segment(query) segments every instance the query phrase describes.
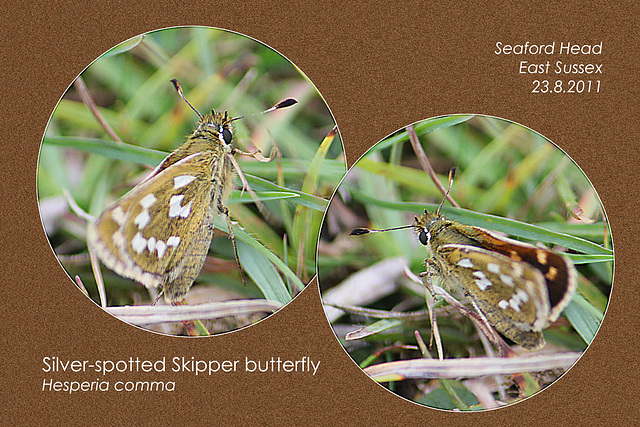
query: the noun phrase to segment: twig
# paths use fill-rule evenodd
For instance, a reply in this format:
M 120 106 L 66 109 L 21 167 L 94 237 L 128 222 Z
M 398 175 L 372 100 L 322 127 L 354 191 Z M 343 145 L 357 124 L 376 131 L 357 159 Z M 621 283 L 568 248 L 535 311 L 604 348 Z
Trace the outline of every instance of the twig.
M 99 294 L 102 309 L 107 307 L 106 297 L 106 293 L 104 284 L 102 276 L 97 257 L 93 251 L 89 247 L 89 251 L 91 262 L 91 264 Z
M 433 310 L 433 305 L 434 301 L 433 296 L 430 289 L 425 286 L 425 299 L 429 313 L 429 317 L 432 328 L 432 336 L 435 341 L 439 359 L 443 360 L 443 347 L 435 313 L 435 310 Z M 417 276 L 405 265 L 405 273 L 413 282 L 421 284 L 424 286 L 424 282 Z M 429 287 L 433 288 L 433 285 L 429 283 Z
M 401 319 L 414 321 L 428 319 L 430 314 L 427 310 L 423 310 L 410 312 L 405 312 L 380 310 L 357 306 L 346 306 L 333 304 L 325 301 L 322 305 L 333 307 L 352 315 L 359 315 L 379 319 Z
M 203 319 L 209 319 L 244 315 L 262 312 L 272 313 L 281 308 L 282 304 L 278 302 L 260 299 L 262 300 L 236 300 L 203 304 L 199 305 L 189 305 L 168 306 L 161 305 L 151 306 L 147 305 L 141 306 L 108 307 L 106 310 L 115 316 L 126 322 L 138 325 L 142 325 L 166 322 L 182 322 L 190 320 Z
M 75 277 L 75 281 L 77 285 L 84 294 L 88 297 L 89 297 L 89 294 L 86 288 L 79 275 L 76 275 Z
M 445 187 L 441 184 L 434 171 L 422 147 L 419 142 L 417 135 L 412 124 L 406 127 L 406 129 L 412 146 L 417 158 L 419 161 L 424 171 L 428 173 L 434 183 L 446 197 L 454 207 L 460 207 L 450 194 L 447 194 Z
M 86 212 L 81 208 L 79 206 L 75 201 L 72 196 L 66 188 L 62 188 L 63 195 L 73 212 L 79 217 L 86 220 L 89 223 L 94 223 L 96 218 Z
M 83 102 L 90 110 L 94 116 L 105 130 L 109 134 L 113 140 L 122 143 L 122 141 L 113 130 L 106 121 L 98 109 L 82 78 L 83 77 L 78 77 L 74 84 Z
M 582 352 L 567 352 L 547 355 L 524 356 L 511 358 L 492 358 L 488 357 L 447 359 L 443 360 L 423 358 L 377 364 L 364 369 L 369 376 L 378 381 L 389 381 L 385 378 L 393 377 L 394 380 L 418 379 L 451 378 L 471 378 L 485 376 L 510 374 L 528 372 L 537 372 L 561 368 L 568 369 L 578 360 Z

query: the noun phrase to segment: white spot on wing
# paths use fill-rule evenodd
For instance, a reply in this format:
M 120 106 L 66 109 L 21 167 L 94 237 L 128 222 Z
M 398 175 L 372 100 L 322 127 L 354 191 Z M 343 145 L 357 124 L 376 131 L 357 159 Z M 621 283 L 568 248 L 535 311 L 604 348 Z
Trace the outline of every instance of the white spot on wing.
M 171 206 L 175 205 L 180 206 L 183 199 L 184 199 L 184 195 L 175 195 L 170 198 L 170 206 Z
M 187 218 L 190 213 L 190 212 L 192 201 L 190 201 L 186 206 L 182 207 L 181 211 L 180 211 L 179 215 L 184 218 Z
M 190 213 L 192 201 L 190 201 L 187 205 L 183 206 L 181 205 L 184 195 L 176 195 L 171 197 L 170 202 L 169 217 L 173 218 L 179 216 L 183 218 L 187 218 Z
M 174 189 L 177 189 L 183 187 L 187 185 L 196 179 L 195 176 L 189 175 L 182 175 L 180 176 L 174 177 Z
M 155 203 L 157 199 L 154 195 L 150 193 L 140 200 L 140 205 L 145 209 L 147 209 Z
M 511 265 L 514 277 L 520 277 L 523 275 L 524 271 L 523 267 L 517 262 L 513 262 Z
M 151 219 L 147 209 L 143 209 L 136 217 L 133 223 L 137 225 L 139 229 L 143 229 L 149 223 L 150 219 Z
M 492 273 L 497 274 L 501 273 L 500 272 L 500 267 L 498 264 L 494 263 L 488 263 L 487 266 L 487 270 Z
M 521 307 L 520 307 L 522 303 L 526 302 L 529 298 L 526 292 L 521 289 L 518 289 L 515 295 L 509 300 L 509 304 L 514 311 L 519 312 L 520 312 Z
M 457 262 L 457 265 L 464 268 L 472 268 L 473 266 L 473 265 L 472 261 L 468 258 L 463 258 Z
M 147 247 L 150 253 L 151 253 L 155 250 L 156 246 L 156 238 L 154 237 L 150 237 L 147 242 Z
M 156 248 L 158 253 L 158 257 L 160 260 L 164 254 L 166 250 L 167 246 L 164 241 L 158 240 L 156 244 Z
M 502 274 L 499 276 L 501 281 L 507 285 L 513 287 L 514 285 L 514 281 L 512 277 L 508 275 L 504 274 Z
M 131 245 L 133 249 L 136 253 L 141 253 L 147 246 L 147 240 L 143 238 L 141 233 L 139 231 L 133 238 L 131 241 Z
M 474 271 L 473 276 L 477 278 L 475 281 L 476 285 L 478 286 L 480 290 L 484 291 L 485 290 L 493 284 L 485 275 L 482 271 Z
M 525 302 L 529 300 L 529 296 L 524 290 L 520 289 L 519 289 L 516 294 L 518 295 L 523 302 Z
M 117 206 L 111 213 L 111 215 L 113 219 L 117 224 L 121 226 L 124 224 L 125 218 L 125 213 L 121 206 Z
M 507 309 L 509 307 L 509 303 L 505 300 L 500 300 L 498 304 L 499 307 L 503 309 Z
M 115 245 L 119 248 L 124 248 L 124 247 L 126 243 L 121 229 L 119 229 L 112 235 L 112 239 L 113 239 Z
M 169 217 L 173 218 L 182 214 L 183 207 L 181 206 L 183 198 L 184 200 L 184 195 L 175 195 L 170 198 L 170 202 Z
M 168 247 L 169 246 L 177 247 L 180 242 L 180 237 L 178 236 L 170 236 L 166 243 Z

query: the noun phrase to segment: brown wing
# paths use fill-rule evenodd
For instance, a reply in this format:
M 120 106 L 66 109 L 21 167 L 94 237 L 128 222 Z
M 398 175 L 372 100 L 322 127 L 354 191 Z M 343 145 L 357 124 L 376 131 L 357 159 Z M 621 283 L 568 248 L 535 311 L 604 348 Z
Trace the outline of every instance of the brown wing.
M 176 270 L 190 257 L 205 256 L 213 234 L 213 226 L 207 228 L 207 224 L 213 220 L 211 205 L 213 201 L 212 171 L 219 158 L 210 151 L 189 156 L 143 181 L 106 210 L 89 229 L 88 244 L 106 266 L 122 276 L 131 278 L 149 287 L 161 286 L 164 275 L 179 274 Z
M 549 312 L 550 308 L 544 279 L 541 272 L 521 261 L 515 261 L 501 254 L 477 247 L 464 245 L 445 245 L 439 249 L 439 255 L 451 266 L 456 266 L 450 273 L 460 283 L 473 300 L 480 301 L 485 306 L 495 307 L 495 313 L 491 314 L 497 320 L 508 319 L 523 330 L 530 330 L 539 331 L 548 325 Z
M 516 261 L 522 261 L 541 271 L 545 279 L 550 303 L 550 321 L 555 321 L 561 312 L 570 301 L 577 287 L 577 274 L 570 260 L 564 256 L 550 251 L 511 239 L 499 236 L 489 231 L 476 227 L 472 227 L 477 232 L 482 234 L 483 247 L 502 254 Z

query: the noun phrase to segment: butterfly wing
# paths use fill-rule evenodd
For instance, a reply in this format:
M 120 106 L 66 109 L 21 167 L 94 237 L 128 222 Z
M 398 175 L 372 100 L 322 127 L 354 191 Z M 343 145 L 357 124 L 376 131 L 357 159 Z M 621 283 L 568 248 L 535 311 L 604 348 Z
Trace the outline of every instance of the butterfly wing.
M 508 256 L 511 260 L 522 261 L 543 273 L 550 303 L 549 321 L 555 321 L 570 301 L 577 288 L 577 274 L 573 265 L 567 257 L 557 253 L 518 241 L 497 235 L 490 231 L 473 227 L 482 236 L 483 247 L 495 252 Z
M 202 266 L 213 235 L 214 208 L 220 195 L 216 188 L 220 187 L 216 181 L 220 179 L 219 168 L 224 165 L 223 153 L 207 151 L 191 155 L 160 171 L 155 172 L 105 211 L 89 229 L 88 242 L 92 249 L 106 266 L 122 276 L 134 279 L 148 287 L 163 286 L 167 301 L 178 301 L 185 295 Z
M 439 255 L 447 265 L 454 265 L 460 268 L 449 271 L 448 276 L 461 286 L 497 330 L 512 340 L 530 349 L 539 348 L 544 342 L 540 331 L 548 325 L 550 308 L 543 274 L 535 268 L 524 262 L 514 260 L 504 255 L 483 248 L 467 245 L 448 244 L 439 248 Z

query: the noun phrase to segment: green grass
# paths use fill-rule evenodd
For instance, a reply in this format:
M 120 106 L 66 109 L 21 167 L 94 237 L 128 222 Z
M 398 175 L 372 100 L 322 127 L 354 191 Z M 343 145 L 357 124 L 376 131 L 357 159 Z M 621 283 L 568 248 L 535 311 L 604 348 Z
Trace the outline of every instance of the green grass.
M 578 293 L 559 321 L 544 332 L 550 349 L 557 345 L 559 351 L 583 351 L 594 337 L 603 317 L 611 287 L 613 263 L 610 234 L 598 196 L 581 170 L 560 150 L 541 136 L 519 125 L 490 117 L 453 116 L 431 119 L 415 125 L 420 142 L 442 185 L 447 188 L 449 168 L 459 167 L 450 193 L 462 208 L 454 208 L 446 201 L 441 213 L 449 219 L 503 233 L 513 238 L 565 252 L 573 261 L 579 273 Z M 414 217 L 425 210 L 436 211 L 443 195 L 420 166 L 409 142 L 408 133 L 403 129 L 384 139 L 357 162 L 340 185 L 339 198 L 332 200 L 327 215 L 328 221 L 341 226 L 323 230 L 318 267 L 319 281 L 323 293 L 370 268 L 381 260 L 403 256 L 414 275 L 425 271 L 424 261 L 430 255 L 418 242 L 412 229 L 348 237 L 350 230 L 357 227 L 386 228 L 412 224 Z M 378 322 L 375 316 L 362 314 L 342 317 L 333 322 L 334 329 L 356 362 L 368 364 L 422 357 L 416 346 L 414 331 L 419 330 L 426 342 L 432 331 L 428 318 L 386 317 Z M 435 306 L 439 314 L 437 318 L 446 358 L 459 358 L 486 353 L 471 322 L 440 302 Z M 467 390 L 461 382 L 454 384 L 430 383 L 426 380 L 421 384 L 409 381 L 387 383 L 389 388 L 406 397 L 434 407 L 451 408 L 461 401 L 451 390 Z M 395 277 L 397 289 L 364 305 L 387 312 L 424 310 L 424 288 L 403 277 Z M 523 384 L 529 394 L 539 390 L 545 383 L 525 377 Z M 345 333 L 365 326 L 357 341 L 343 339 Z M 367 295 L 374 291 L 372 282 L 363 282 L 356 285 L 361 293 Z M 425 395 L 420 392 L 423 386 L 433 391 Z M 429 350 L 432 357 L 437 357 L 434 345 Z M 507 390 L 507 402 L 516 398 Z M 474 409 L 478 408 L 465 397 L 464 401 Z M 351 300 L 344 305 L 359 305 Z
M 328 198 L 346 170 L 340 137 L 324 139 L 335 125 L 329 111 L 312 84 L 287 60 L 267 47 L 238 34 L 206 28 L 175 28 L 152 33 L 131 40 L 111 50 L 90 65 L 81 75 L 101 114 L 122 142 L 114 141 L 80 98 L 75 86 L 71 86 L 54 111 L 43 141 L 38 170 L 38 194 L 42 209 L 47 206 L 46 201 L 60 201 L 63 189 L 68 190 L 81 208 L 95 216 L 131 188 L 192 132 L 198 117 L 178 96 L 169 79 L 178 78 L 188 99 L 202 114 L 211 109 L 228 110 L 232 117 L 247 116 L 235 122 L 234 145 L 242 149 L 259 148 L 266 157 L 275 143 L 282 157 L 267 164 L 241 156 L 237 158 L 251 186 L 265 203 L 271 220 L 266 220 L 255 208 L 248 194 L 235 189 L 228 204 L 232 217 L 243 229 L 236 229 L 241 264 L 256 286 L 242 286 L 229 240 L 217 230 L 210 252 L 211 259 L 227 260 L 222 269 L 205 267 L 196 284 L 214 285 L 243 298 L 269 298 L 285 303 L 292 299 L 315 273 L 315 253 L 319 228 Z M 56 253 L 71 276 L 80 275 L 92 298 L 97 301 L 97 293 L 86 255 L 86 223 L 67 210 L 43 210 L 46 231 Z M 103 269 L 110 305 L 125 305 L 147 297 L 145 288 Z M 275 113 L 258 114 L 286 97 L 296 98 L 300 103 Z M 216 221 L 216 228 L 226 230 L 225 221 Z

